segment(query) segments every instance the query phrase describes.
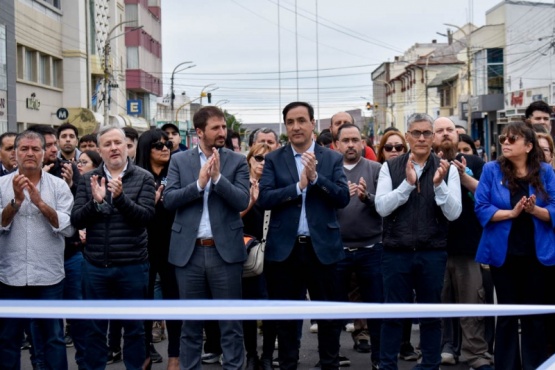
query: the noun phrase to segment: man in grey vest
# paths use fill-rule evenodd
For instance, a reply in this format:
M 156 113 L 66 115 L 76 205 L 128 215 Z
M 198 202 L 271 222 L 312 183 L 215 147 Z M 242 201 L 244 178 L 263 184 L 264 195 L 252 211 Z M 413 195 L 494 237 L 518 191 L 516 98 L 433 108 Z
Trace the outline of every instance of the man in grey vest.
M 405 136 L 411 148 L 409 152 L 384 163 L 380 172 L 375 202 L 377 211 L 384 219 L 382 271 L 384 278 L 384 295 L 386 303 L 413 303 L 413 289 L 418 303 L 441 303 L 441 295 L 447 257 L 447 242 L 448 222 L 457 219 L 461 212 L 461 195 L 459 175 L 456 167 L 432 153 L 433 131 L 433 120 L 429 115 L 417 113 L 410 116 L 408 120 L 408 130 Z M 441 359 L 441 322 L 439 318 L 421 318 L 420 323 L 420 345 L 422 352 L 422 361 L 417 367 L 422 370 L 438 370 Z M 380 356 L 380 369 L 389 370 L 397 370 L 397 360 L 402 334 L 402 323 L 400 319 L 390 319 L 384 321 L 382 328 L 382 338 Z

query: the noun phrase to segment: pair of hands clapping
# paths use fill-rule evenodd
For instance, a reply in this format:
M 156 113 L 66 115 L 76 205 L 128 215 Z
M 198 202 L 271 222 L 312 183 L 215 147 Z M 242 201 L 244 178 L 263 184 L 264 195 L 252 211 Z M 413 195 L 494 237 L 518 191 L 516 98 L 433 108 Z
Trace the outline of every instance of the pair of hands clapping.
M 212 148 L 212 154 L 210 157 L 202 167 L 199 173 L 199 177 L 198 179 L 200 188 L 204 189 L 210 179 L 213 183 L 219 179 L 220 173 L 220 156 L 218 151 L 216 148 Z
M 110 180 L 106 183 L 106 178 L 102 177 L 99 182 L 99 175 L 94 175 L 90 177 L 91 184 L 91 188 L 93 199 L 98 203 L 102 203 L 107 191 L 110 191 L 112 195 L 112 199 L 115 199 L 120 196 L 123 190 L 122 181 L 121 176 L 114 178 Z
M 438 187 L 445 178 L 449 170 L 450 163 L 444 159 L 440 159 L 440 163 L 433 177 L 433 183 L 435 187 Z M 407 162 L 406 169 L 406 178 L 407 182 L 411 185 L 415 185 L 417 181 L 417 176 L 413 161 L 414 161 L 414 155 L 411 153 Z M 439 151 L 438 156 L 442 158 L 443 153 Z M 466 161 L 464 161 L 465 166 L 466 168 Z

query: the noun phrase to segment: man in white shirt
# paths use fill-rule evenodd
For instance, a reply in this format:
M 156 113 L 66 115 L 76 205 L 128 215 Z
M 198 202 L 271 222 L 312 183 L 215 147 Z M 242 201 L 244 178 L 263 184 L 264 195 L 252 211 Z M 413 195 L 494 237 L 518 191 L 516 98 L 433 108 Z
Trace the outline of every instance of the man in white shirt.
M 456 168 L 432 153 L 433 131 L 433 120 L 429 115 L 416 113 L 409 117 L 406 138 L 412 151 L 384 163 L 381 169 L 375 200 L 376 210 L 384 219 L 382 271 L 384 279 L 384 297 L 386 303 L 413 303 L 413 289 L 418 303 L 440 303 L 447 255 L 447 240 L 448 222 L 457 219 L 461 212 L 461 195 L 459 174 Z M 418 369 L 438 370 L 441 359 L 441 322 L 439 318 L 422 318 L 420 329 L 422 360 Z M 380 369 L 397 370 L 397 358 L 402 338 L 402 323 L 400 319 L 384 320 L 382 328 L 382 337 L 380 357 Z

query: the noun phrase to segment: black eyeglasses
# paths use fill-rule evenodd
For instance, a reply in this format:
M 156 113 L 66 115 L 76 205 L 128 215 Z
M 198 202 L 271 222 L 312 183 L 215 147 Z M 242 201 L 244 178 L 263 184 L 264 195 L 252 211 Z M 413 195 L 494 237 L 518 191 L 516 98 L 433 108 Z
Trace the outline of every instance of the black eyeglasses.
M 154 149 L 161 151 L 165 147 L 167 147 L 170 151 L 173 147 L 173 143 L 172 141 L 168 141 L 164 142 L 159 141 L 151 144 L 151 148 Z
M 263 162 L 265 160 L 265 156 L 261 155 L 255 155 L 251 158 L 254 158 L 256 162 Z
M 519 137 L 519 135 L 509 135 L 511 136 L 505 135 L 500 135 L 499 138 L 499 142 L 502 146 L 504 144 L 507 139 L 509 142 L 509 144 L 514 144 Z
M 425 139 L 431 138 L 433 136 L 433 132 L 429 130 L 424 131 L 416 130 L 408 131 L 408 133 L 410 133 L 413 138 L 418 139 L 423 135 Z
M 383 147 L 386 152 L 390 152 L 393 151 L 394 148 L 396 152 L 400 152 L 404 151 L 405 147 L 401 144 L 394 144 L 396 145 L 389 144 L 385 144 Z

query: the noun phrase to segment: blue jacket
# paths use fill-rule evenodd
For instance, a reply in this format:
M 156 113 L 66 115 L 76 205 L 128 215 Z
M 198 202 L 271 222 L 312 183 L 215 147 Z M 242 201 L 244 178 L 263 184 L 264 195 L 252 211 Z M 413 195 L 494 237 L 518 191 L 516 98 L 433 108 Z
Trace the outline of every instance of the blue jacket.
M 508 247 L 508 240 L 513 220 L 507 220 L 496 222 L 489 222 L 497 210 L 511 210 L 510 191 L 503 183 L 503 176 L 498 161 L 485 164 L 475 196 L 475 209 L 477 217 L 484 228 L 476 256 L 476 261 L 498 267 L 504 264 Z M 547 209 L 551 217 L 550 222 L 544 222 L 533 216 L 536 252 L 538 260 L 546 266 L 555 265 L 555 233 L 553 229 L 555 225 L 555 177 L 553 169 L 547 163 L 542 163 L 541 178 L 549 199 L 546 201 L 537 195 L 536 205 Z M 536 194 L 536 189 L 530 186 L 529 194 Z
M 344 258 L 343 247 L 336 209 L 343 208 L 348 204 L 350 199 L 346 176 L 343 170 L 343 155 L 315 144 L 314 152 L 318 163 L 316 167 L 318 177 L 316 183 L 308 186 L 306 196 L 305 207 L 309 230 L 315 252 L 321 264 L 330 264 L 338 262 Z M 272 210 L 270 221 L 265 254 L 265 259 L 269 261 L 284 261 L 291 253 L 294 246 L 302 208 L 302 196 L 297 194 L 296 185 L 299 180 L 297 169 L 291 145 L 287 145 L 266 155 L 263 173 L 260 181 L 258 202 L 261 207 Z

